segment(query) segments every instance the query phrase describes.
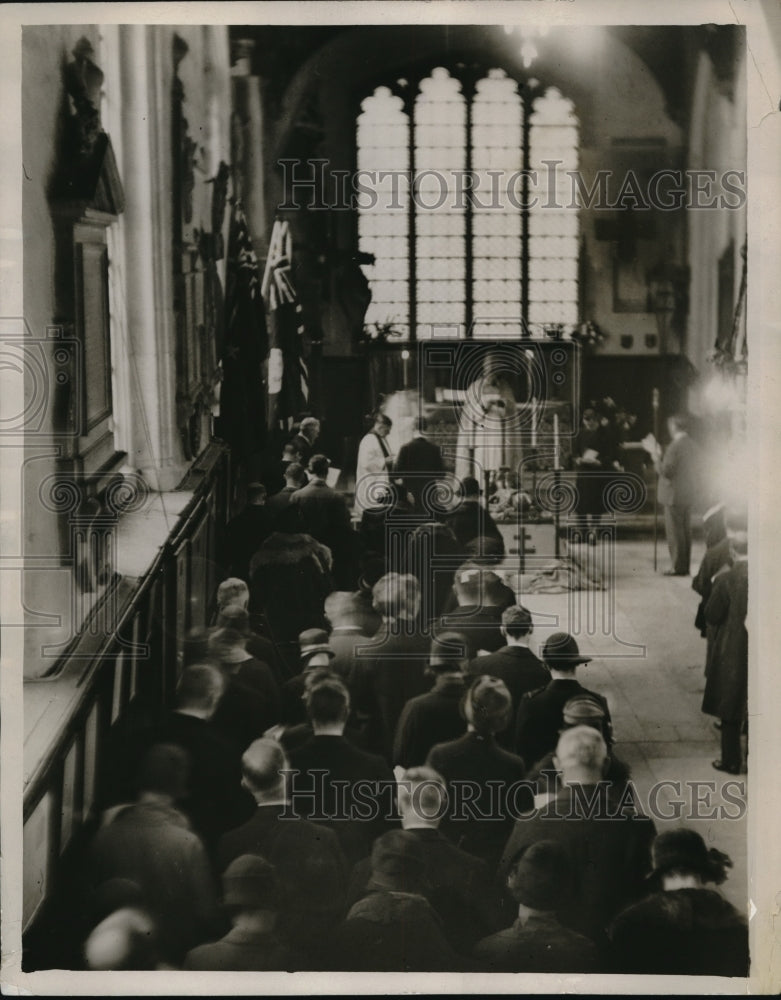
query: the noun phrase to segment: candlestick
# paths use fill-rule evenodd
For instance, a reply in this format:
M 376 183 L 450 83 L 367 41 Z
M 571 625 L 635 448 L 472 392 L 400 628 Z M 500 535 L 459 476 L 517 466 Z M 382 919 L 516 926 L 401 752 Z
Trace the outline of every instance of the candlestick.
M 557 470 L 560 468 L 559 459 L 559 425 L 558 414 L 553 414 L 553 421 L 554 445 L 554 469 Z
M 476 461 L 477 433 L 477 421 L 476 414 L 470 414 L 467 404 L 468 402 L 468 395 L 464 402 L 464 407 L 463 411 L 467 420 L 471 422 L 470 435 L 471 442 L 470 453 L 470 475 L 477 476 Z

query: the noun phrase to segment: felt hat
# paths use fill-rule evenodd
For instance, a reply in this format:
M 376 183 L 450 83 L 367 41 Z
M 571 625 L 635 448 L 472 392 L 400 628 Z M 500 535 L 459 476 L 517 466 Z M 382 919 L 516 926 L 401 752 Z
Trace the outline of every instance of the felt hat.
M 548 911 L 560 909 L 569 885 L 570 865 L 567 853 L 559 843 L 548 840 L 543 840 L 529 846 L 513 864 L 508 877 L 508 886 L 513 897 L 517 902 L 537 910 Z
M 254 855 L 242 855 L 235 859 L 228 867 L 222 876 L 224 905 L 253 909 L 270 909 L 276 906 L 278 889 L 274 866 L 261 857 Z
M 467 655 L 467 645 L 464 635 L 456 631 L 442 631 L 431 641 L 429 657 L 429 666 L 433 667 L 444 666 L 449 666 L 454 669 L 458 669 L 458 664 L 462 662 Z
M 411 892 L 422 892 L 429 887 L 426 874 L 427 866 L 420 844 L 415 835 L 403 830 L 391 830 L 379 837 L 374 843 L 371 853 L 371 876 L 367 884 L 367 889 L 376 890 Z
M 581 654 L 575 640 L 570 634 L 563 632 L 552 633 L 541 648 L 541 657 L 549 665 L 555 668 L 560 665 L 570 666 L 590 662 L 592 658 Z
M 698 875 L 705 881 L 711 881 L 718 884 L 724 880 L 726 868 L 731 867 L 732 863 L 727 856 L 713 848 L 708 849 L 701 835 L 693 830 L 684 828 L 666 831 L 656 836 L 652 846 L 652 860 L 653 868 L 648 878 L 659 877 L 671 872 L 684 872 Z

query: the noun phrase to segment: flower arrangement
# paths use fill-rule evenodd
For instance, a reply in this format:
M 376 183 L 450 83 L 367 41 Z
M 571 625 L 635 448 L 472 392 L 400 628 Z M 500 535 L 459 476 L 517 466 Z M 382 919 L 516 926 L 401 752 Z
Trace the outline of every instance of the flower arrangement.
M 718 372 L 727 377 L 744 376 L 747 372 L 747 359 L 745 356 L 737 358 L 729 351 L 721 347 L 717 347 L 707 355 L 707 361 L 713 365 Z
M 393 318 L 386 321 L 367 324 L 364 326 L 362 340 L 367 343 L 384 343 L 395 340 L 401 340 L 404 336 L 404 331 L 398 327 L 396 319 Z
M 593 350 L 606 340 L 607 336 L 595 321 L 589 320 L 579 325 L 572 334 L 572 339 L 586 348 Z

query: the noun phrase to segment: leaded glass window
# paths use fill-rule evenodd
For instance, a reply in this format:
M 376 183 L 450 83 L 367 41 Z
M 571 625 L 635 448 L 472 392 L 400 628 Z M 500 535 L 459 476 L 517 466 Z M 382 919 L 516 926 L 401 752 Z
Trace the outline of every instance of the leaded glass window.
M 366 324 L 392 325 L 400 339 L 409 339 L 409 186 L 394 181 L 391 175 L 376 182 L 376 199 L 366 199 L 372 203 L 359 210 L 359 249 L 375 255 L 375 264 L 364 267 L 372 292 L 372 301 L 365 319 Z M 388 87 L 380 87 L 363 102 L 357 130 L 357 166 L 359 171 L 409 173 L 410 165 L 409 121 L 401 98 L 393 95 Z
M 540 334 L 551 324 L 574 325 L 578 319 L 578 217 L 572 206 L 570 171 L 578 167 L 578 124 L 573 104 L 554 87 L 534 93 L 500 69 L 492 69 L 476 79 L 463 79 L 440 65 L 418 82 L 413 95 L 381 86 L 363 101 L 357 123 L 357 166 L 360 171 L 396 171 L 398 176 L 372 180 L 377 197 L 359 202 L 358 225 L 359 249 L 375 256 L 375 264 L 364 267 L 373 295 L 365 320 L 368 327 L 381 327 L 393 339 L 467 336 L 494 339 Z M 536 170 L 534 183 L 522 181 L 523 171 Z M 556 160 L 556 170 L 545 163 Z
M 577 284 L 578 262 L 578 215 L 571 207 L 571 182 L 568 172 L 578 168 L 578 128 L 572 105 L 556 88 L 549 88 L 546 93 L 534 100 L 530 123 L 530 167 L 537 172 L 537 203 L 530 208 L 529 271 L 529 298 L 528 317 L 531 324 L 573 324 L 577 323 L 578 289 Z M 550 166 L 553 161 L 558 165 L 554 171 Z

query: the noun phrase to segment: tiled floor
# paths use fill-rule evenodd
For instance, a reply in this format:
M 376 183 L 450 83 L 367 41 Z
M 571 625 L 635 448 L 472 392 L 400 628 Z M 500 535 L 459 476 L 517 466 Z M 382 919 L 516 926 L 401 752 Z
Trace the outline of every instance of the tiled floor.
M 700 711 L 704 680 L 705 642 L 693 624 L 699 598 L 691 588 L 691 578 L 662 576 L 668 564 L 665 542 L 660 538 L 657 573 L 653 568 L 653 541 L 635 537 L 623 541 L 619 528 L 613 561 L 597 548 L 578 547 L 577 552 L 615 577 L 609 590 L 555 594 L 524 594 L 522 600 L 538 621 L 531 646 L 541 643 L 552 630 L 561 629 L 575 634 L 581 649 L 595 659 L 579 669 L 580 682 L 607 696 L 613 718 L 617 754 L 630 765 L 640 798 L 654 813 L 658 830 L 684 822 L 700 832 L 709 845 L 729 853 L 735 865 L 722 891 L 737 907 L 747 906 L 747 868 L 745 802 L 746 775 L 733 778 L 713 769 L 710 762 L 720 755 L 719 739 L 711 718 Z M 704 549 L 695 542 L 691 566 L 695 572 Z M 504 567 L 508 575 L 517 567 L 517 558 L 509 558 Z M 552 530 L 546 546 L 553 552 Z M 513 531 L 504 528 L 510 545 Z M 538 544 L 538 557 L 546 550 Z M 656 810 L 652 791 L 656 785 Z

